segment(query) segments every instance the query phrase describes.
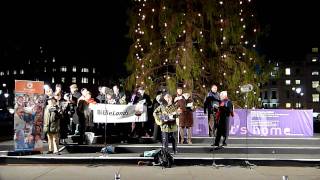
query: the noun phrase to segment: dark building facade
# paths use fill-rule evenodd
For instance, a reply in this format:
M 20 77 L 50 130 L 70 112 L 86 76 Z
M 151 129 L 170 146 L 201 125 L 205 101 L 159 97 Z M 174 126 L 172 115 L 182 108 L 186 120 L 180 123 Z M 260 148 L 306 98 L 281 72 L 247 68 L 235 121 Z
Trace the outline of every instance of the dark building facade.
M 9 59 L 7 63 L 0 67 L 0 97 L 2 105 L 5 101 L 12 102 L 13 95 L 14 91 L 14 84 L 15 80 L 23 80 L 44 81 L 45 84 L 50 86 L 54 89 L 55 84 L 61 84 L 64 91 L 69 91 L 69 86 L 72 84 L 77 84 L 79 88 L 87 88 L 95 94 L 99 93 L 98 92 L 98 86 L 102 83 L 100 82 L 101 74 L 98 68 L 91 64 L 89 60 L 86 64 L 79 62 L 75 63 L 75 61 L 66 61 L 52 56 L 45 52 L 46 50 L 42 47 L 40 47 L 40 52 L 28 58 L 23 59 L 19 59 L 18 63 L 16 61 L 12 61 L 17 64 L 11 64 Z M 4 97 L 5 93 L 9 93 L 9 97 Z
M 268 83 L 264 84 L 260 95 L 263 107 L 266 108 L 285 108 L 289 109 L 293 108 L 302 109 L 312 109 L 316 114 L 320 112 L 320 99 L 319 95 L 320 93 L 317 89 L 319 89 L 320 73 L 320 56 L 318 48 L 312 48 L 312 52 L 307 55 L 305 60 L 299 60 L 277 63 L 276 61 L 274 69 L 271 73 L 270 81 Z

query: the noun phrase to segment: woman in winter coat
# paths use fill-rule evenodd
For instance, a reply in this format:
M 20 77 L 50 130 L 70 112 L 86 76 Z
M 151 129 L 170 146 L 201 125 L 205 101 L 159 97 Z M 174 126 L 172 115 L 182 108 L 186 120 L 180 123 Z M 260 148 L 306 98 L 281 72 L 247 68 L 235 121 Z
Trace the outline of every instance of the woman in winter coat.
M 44 131 L 47 135 L 48 138 L 49 150 L 46 154 L 50 154 L 54 153 L 58 155 L 60 155 L 59 150 L 58 152 L 59 139 L 60 121 L 61 117 L 60 113 L 59 108 L 57 105 L 57 100 L 53 97 L 47 100 L 48 104 L 45 109 L 44 114 Z

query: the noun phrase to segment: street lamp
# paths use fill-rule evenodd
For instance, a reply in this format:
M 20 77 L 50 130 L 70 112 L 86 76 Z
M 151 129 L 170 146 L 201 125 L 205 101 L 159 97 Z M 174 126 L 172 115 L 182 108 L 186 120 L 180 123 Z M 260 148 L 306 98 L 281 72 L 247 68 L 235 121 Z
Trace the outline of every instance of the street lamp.
M 297 106 L 295 107 L 300 109 L 302 106 L 301 105 L 300 98 L 298 97 L 302 96 L 301 97 L 305 94 L 302 92 L 302 88 L 300 87 L 296 87 L 298 88 L 293 87 L 292 90 L 296 93 L 298 98 L 299 98 L 298 105 L 299 106 L 295 105 Z

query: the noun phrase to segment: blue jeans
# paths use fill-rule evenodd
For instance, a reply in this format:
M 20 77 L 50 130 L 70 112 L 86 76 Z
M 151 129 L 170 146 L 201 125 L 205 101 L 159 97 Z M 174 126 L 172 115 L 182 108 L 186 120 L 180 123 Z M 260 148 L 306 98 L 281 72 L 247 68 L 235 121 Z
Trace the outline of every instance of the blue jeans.
M 176 149 L 177 143 L 177 132 L 162 132 L 162 144 L 165 149 L 168 150 L 168 147 L 169 139 L 172 143 L 173 152 L 175 153 L 177 148 Z

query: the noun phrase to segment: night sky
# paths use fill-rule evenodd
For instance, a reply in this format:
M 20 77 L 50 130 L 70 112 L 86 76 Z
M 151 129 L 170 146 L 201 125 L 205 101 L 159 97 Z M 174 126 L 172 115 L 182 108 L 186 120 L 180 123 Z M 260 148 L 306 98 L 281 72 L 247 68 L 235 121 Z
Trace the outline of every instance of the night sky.
M 127 22 L 127 9 L 129 1 L 123 0 L 97 4 L 56 4 L 36 5 L 40 7 L 28 8 L 24 6 L 1 7 L 4 12 L 1 12 L 0 20 L 2 32 L 0 34 L 0 57 L 1 61 L 8 59 L 15 61 L 19 61 L 39 52 L 39 46 L 41 45 L 48 50 L 48 54 L 55 56 L 57 60 L 70 61 L 76 62 L 82 60 L 86 60 L 92 64 L 98 64 L 102 61 L 107 61 L 111 66 L 116 67 L 111 69 L 109 73 L 114 73 L 114 69 L 120 69 L 118 74 L 122 75 L 125 69 L 123 65 L 127 55 L 129 46 L 131 42 L 125 37 L 128 31 Z M 306 53 L 311 51 L 312 46 L 320 46 L 320 30 L 317 17 L 318 7 L 315 0 L 301 2 L 268 0 L 257 0 L 257 9 L 259 21 L 265 32 L 260 39 L 259 52 L 271 59 L 282 60 L 303 59 Z

